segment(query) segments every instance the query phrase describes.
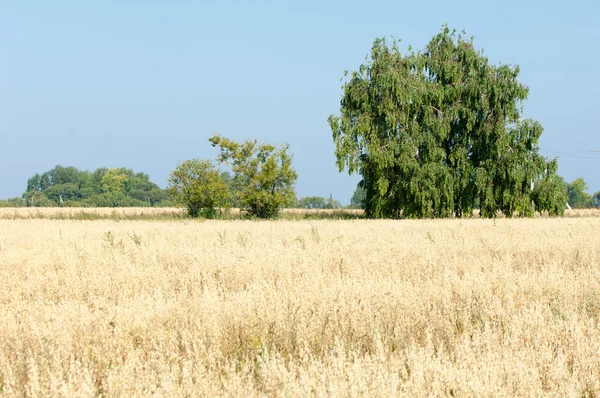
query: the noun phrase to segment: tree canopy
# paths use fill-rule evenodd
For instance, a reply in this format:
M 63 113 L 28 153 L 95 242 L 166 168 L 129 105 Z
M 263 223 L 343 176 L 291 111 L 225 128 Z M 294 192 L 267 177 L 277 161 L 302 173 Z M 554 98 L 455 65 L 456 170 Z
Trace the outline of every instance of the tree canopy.
M 328 198 L 321 197 L 315 196 L 310 196 L 299 198 L 295 204 L 295 208 L 306 209 L 338 209 L 343 208 L 338 200 L 334 199 L 332 195 Z
M 400 50 L 397 41 L 389 45 L 385 39 L 376 39 L 372 48 L 370 61 L 360 66 L 343 85 L 340 116 L 330 115 L 329 120 L 336 148 L 335 152 L 339 169 L 363 175 L 361 186 L 365 191 L 364 205 L 368 217 L 442 217 L 470 215 L 477 201 L 482 217 L 495 217 L 500 211 L 507 215 L 533 216 L 534 211 L 548 211 L 551 215 L 563 214 L 566 201 L 556 182 L 557 161 L 544 159 L 538 152 L 538 141 L 543 130 L 539 122 L 521 119 L 521 107 L 528 94 L 528 88 L 517 80 L 520 68 L 507 65 L 491 65 L 481 50 L 476 50 L 472 39 L 444 27 L 421 52 Z
M 198 217 L 202 211 L 205 217 L 210 218 L 214 217 L 218 208 L 229 207 L 231 203 L 231 189 L 229 181 L 226 176 L 215 167 L 212 162 L 205 160 L 193 159 L 182 162 L 172 173 L 169 178 L 169 186 L 168 191 L 176 205 L 186 206 L 191 217 Z
M 0 208 L 7 207 L 13 208 L 18 207 L 25 207 L 26 203 L 24 199 L 17 197 L 13 198 L 3 199 L 0 199 Z
M 593 198 L 588 192 L 588 186 L 583 178 L 577 178 L 566 186 L 566 190 L 567 194 L 568 202 L 572 208 L 589 208 L 594 207 L 594 203 Z
M 218 147 L 220 151 L 217 159 L 219 163 L 225 164 L 231 167 L 232 175 L 231 183 L 235 202 L 250 215 L 262 218 L 271 218 L 277 215 L 280 210 L 295 199 L 295 183 L 297 179 L 297 174 L 292 165 L 292 157 L 287 153 L 288 145 L 278 147 L 270 144 L 260 144 L 255 140 L 250 140 L 240 143 L 219 135 L 215 135 L 209 139 L 213 147 Z
M 128 206 L 168 206 L 173 205 L 166 192 L 149 180 L 149 176 L 144 173 L 135 173 L 132 169 L 122 168 L 100 168 L 92 172 L 79 170 L 74 167 L 63 167 L 59 165 L 42 174 L 36 174 L 29 179 L 24 197 L 29 206 L 55 206 L 59 205 L 70 206 L 101 207 Z
M 361 184 L 358 184 L 351 198 L 350 203 L 350 207 L 357 209 L 364 209 L 365 205 L 366 197 L 366 191 L 362 186 Z

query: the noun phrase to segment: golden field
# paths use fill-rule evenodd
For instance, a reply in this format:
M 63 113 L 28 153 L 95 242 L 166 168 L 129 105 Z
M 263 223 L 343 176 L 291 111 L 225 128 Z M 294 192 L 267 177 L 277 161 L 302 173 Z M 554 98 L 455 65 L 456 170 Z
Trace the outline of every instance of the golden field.
M 0 396 L 382 396 L 598 396 L 600 392 L 600 219 L 592 212 L 569 218 L 400 221 L 187 221 L 0 219 Z
M 100 219 L 115 220 L 161 220 L 170 219 L 177 220 L 186 218 L 186 210 L 179 208 L 157 207 L 149 207 L 105 208 L 47 207 L 0 208 L 0 219 L 10 220 L 33 219 L 64 220 L 96 220 Z M 280 218 L 287 219 L 316 218 L 322 217 L 327 218 L 359 218 L 365 213 L 361 210 L 355 209 L 284 209 Z M 578 209 L 565 211 L 564 217 L 569 218 L 594 217 L 600 217 L 600 209 Z M 225 213 L 226 218 L 240 218 L 240 209 L 227 209 Z M 478 217 L 477 209 L 474 213 L 474 217 Z
M 175 220 L 187 218 L 187 212 L 180 208 L 156 207 L 101 208 L 53 207 L 44 208 L 40 207 L 25 207 L 21 208 L 0 208 L 0 219 L 12 220 L 33 219 L 64 220 L 96 220 L 100 219 L 115 220 Z M 364 211 L 355 209 L 284 209 L 281 215 L 284 219 L 313 218 L 337 218 L 352 217 L 357 218 L 363 216 Z M 223 216 L 227 218 L 242 218 L 240 209 L 225 209 Z

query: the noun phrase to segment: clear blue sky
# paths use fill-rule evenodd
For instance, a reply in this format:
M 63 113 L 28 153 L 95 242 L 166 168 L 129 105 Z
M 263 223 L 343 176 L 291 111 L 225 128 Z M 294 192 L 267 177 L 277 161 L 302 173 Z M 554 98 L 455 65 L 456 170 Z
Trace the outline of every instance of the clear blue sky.
M 597 118 L 600 114 L 600 84 L 597 75 L 600 62 L 599 3 L 592 1 L 440 1 L 299 1 L 295 2 L 165 1 L 18 1 L 0 0 L 0 198 L 22 195 L 29 177 L 59 164 L 92 170 L 99 167 L 127 167 L 148 173 L 152 180 L 165 187 L 168 174 L 181 161 L 195 157 L 214 159 L 217 152 L 206 141 L 214 132 L 239 140 L 255 137 L 264 142 L 290 143 L 299 177 L 297 188 L 299 196 L 332 196 L 347 204 L 359 178 L 337 173 L 334 148 L 326 117 L 339 112 L 343 70 L 354 70 L 363 62 L 375 37 L 393 36 L 420 49 L 445 24 L 473 35 L 492 63 L 520 64 L 522 81 L 530 87 L 530 98 L 525 104 L 525 116 L 539 120 L 545 128 L 541 143 L 543 154 L 559 157 L 560 173 L 569 181 L 582 175 L 593 192 L 600 189 L 600 151 L 600 137 Z

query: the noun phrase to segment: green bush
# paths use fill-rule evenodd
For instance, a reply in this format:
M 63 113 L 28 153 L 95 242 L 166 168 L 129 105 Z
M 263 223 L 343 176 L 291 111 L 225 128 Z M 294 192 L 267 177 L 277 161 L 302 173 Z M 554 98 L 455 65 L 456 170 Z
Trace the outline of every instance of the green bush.
M 169 177 L 169 186 L 168 191 L 176 205 L 185 206 L 190 217 L 195 217 L 215 218 L 218 208 L 230 206 L 231 188 L 221 172 L 208 160 L 191 159 L 179 164 Z
M 4 199 L 0 200 L 0 207 L 5 207 L 3 208 L 10 207 L 23 207 L 27 206 L 25 200 L 21 198 L 16 197 L 14 198 Z

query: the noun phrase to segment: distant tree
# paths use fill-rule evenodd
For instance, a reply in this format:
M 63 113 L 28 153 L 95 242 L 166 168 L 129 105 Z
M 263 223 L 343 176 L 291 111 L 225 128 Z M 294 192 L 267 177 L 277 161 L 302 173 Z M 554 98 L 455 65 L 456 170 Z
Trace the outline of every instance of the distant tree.
M 64 183 L 60 184 L 54 185 L 44 191 L 47 198 L 59 204 L 61 197 L 63 201 L 65 200 L 76 200 L 81 198 L 80 191 L 78 185 L 74 183 Z
M 88 171 L 80 171 L 79 178 L 79 185 L 80 191 L 86 189 L 94 188 L 93 187 L 92 173 Z
M 341 209 L 342 207 L 341 203 L 337 200 L 333 198 L 333 197 L 331 193 L 328 199 L 327 198 L 326 209 Z
M 563 215 L 567 202 L 567 184 L 561 176 L 557 175 L 553 172 L 551 172 L 546 174 L 543 178 L 537 181 L 535 185 L 533 194 L 534 200 L 540 209 L 545 209 L 551 215 Z M 553 167 L 556 164 L 552 164 Z
M 296 201 L 296 208 L 311 209 L 337 209 L 341 208 L 340 201 L 334 200 L 331 194 L 329 198 L 314 196 L 304 197 Z
M 64 206 L 79 207 L 79 206 L 88 207 L 149 207 L 150 203 L 138 200 L 129 196 L 122 192 L 108 192 L 106 193 L 94 195 L 82 201 L 71 201 L 65 202 Z
M 322 209 L 326 208 L 326 204 L 327 202 L 325 198 L 321 197 L 309 196 L 311 197 L 306 197 L 300 198 L 297 202 L 297 204 L 298 208 L 307 209 Z
M 78 186 L 80 184 L 81 176 L 81 172 L 73 166 L 65 167 L 58 165 L 41 175 L 37 174 L 28 180 L 27 191 L 43 191 L 53 186 L 70 183 Z
M 360 209 L 365 209 L 366 191 L 361 185 L 362 184 L 358 184 L 351 198 L 350 202 L 350 206 L 351 208 Z
M 156 206 L 169 200 L 169 196 L 167 192 L 155 186 L 155 184 L 148 182 L 141 184 L 137 185 L 135 188 L 128 192 L 128 195 L 137 200 L 142 201 L 147 203 L 151 206 Z
M 300 208 L 300 199 L 296 197 L 297 198 L 292 198 L 285 207 L 288 208 L 295 209 Z
M 535 210 L 555 212 L 565 203 L 559 192 L 547 192 L 557 186 L 546 183 L 542 202 L 531 205 L 537 199 L 530 186 L 543 180 L 552 181 L 557 168 L 555 160 L 549 161 L 539 154 L 538 142 L 543 129 L 538 122 L 521 119 L 521 104 L 528 96 L 528 88 L 517 80 L 520 68 L 507 65 L 492 65 L 471 40 L 445 27 L 429 43 L 423 51 L 401 51 L 396 42 L 389 46 L 384 39 L 377 39 L 373 44 L 370 61 L 358 68 L 344 85 L 340 116 L 330 115 L 329 122 L 336 148 L 335 152 L 339 169 L 363 175 L 362 186 L 366 190 L 365 207 L 367 217 L 442 217 L 470 215 L 477 199 L 482 217 L 495 217 L 499 210 L 509 217 L 514 215 L 533 216 Z
M 583 178 L 579 178 L 568 184 L 567 191 L 568 202 L 572 208 L 588 208 L 593 206 L 593 202 L 591 197 L 588 192 L 588 186 Z
M 27 206 L 32 207 L 53 207 L 57 206 L 57 202 L 54 201 L 47 198 L 44 193 L 37 191 L 29 191 L 24 194 L 23 198 L 26 202 Z
M 218 147 L 220 151 L 218 158 L 219 162 L 230 166 L 233 174 L 232 182 L 236 200 L 241 208 L 250 215 L 261 218 L 271 218 L 276 216 L 281 209 L 293 201 L 295 197 L 295 183 L 297 179 L 297 175 L 292 165 L 292 158 L 287 152 L 288 146 L 277 147 L 269 144 L 258 144 L 257 140 L 240 143 L 214 134 L 209 140 L 213 147 Z
M 36 174 L 27 181 L 27 190 L 23 197 L 27 199 L 27 205 L 44 206 L 58 205 L 62 201 L 64 206 L 108 207 L 149 206 L 168 206 L 172 205 L 166 191 L 149 181 L 149 176 L 144 173 L 134 173 L 132 169 L 122 168 L 109 169 L 101 168 L 93 172 L 81 171 L 73 167 L 63 167 L 59 165 L 42 174 Z
M 102 180 L 105 174 L 108 170 L 107 168 L 98 168 L 92 173 L 91 178 L 91 186 L 97 194 L 102 193 Z
M 600 191 L 598 191 L 593 194 L 593 198 L 594 206 L 598 208 L 600 208 Z
M 0 207 L 5 207 L 3 208 L 10 207 L 25 207 L 26 203 L 24 199 L 17 197 L 13 198 L 5 199 L 0 199 Z
M 107 171 L 102 178 L 102 191 L 105 193 L 123 193 L 125 190 L 125 185 L 129 177 L 119 169 L 114 168 Z
M 168 191 L 176 205 L 186 206 L 190 217 L 197 217 L 202 213 L 208 217 L 213 217 L 216 213 L 216 208 L 228 206 L 230 197 L 230 187 L 223 175 L 210 161 L 204 160 L 194 159 L 185 161 L 179 165 L 171 174 L 169 178 L 169 186 Z
M 41 190 L 41 177 L 37 172 L 34 176 L 28 179 L 27 184 L 26 192 L 42 191 Z

